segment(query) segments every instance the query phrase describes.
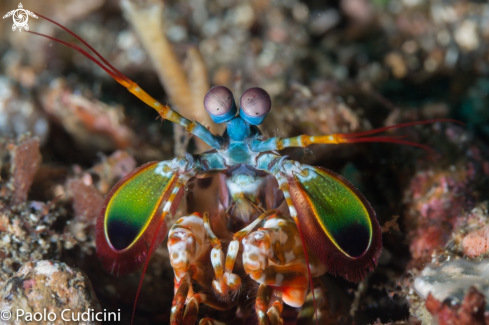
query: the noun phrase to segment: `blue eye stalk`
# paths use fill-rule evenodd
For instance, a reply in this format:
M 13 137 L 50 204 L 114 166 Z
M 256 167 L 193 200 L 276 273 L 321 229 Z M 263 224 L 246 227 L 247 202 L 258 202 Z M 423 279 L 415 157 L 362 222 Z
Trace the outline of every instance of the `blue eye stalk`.
M 252 133 L 256 133 L 258 129 L 249 126 L 260 125 L 264 120 L 271 109 L 271 99 L 268 93 L 263 89 L 256 87 L 246 90 L 242 95 L 240 99 L 240 109 L 239 116 L 236 117 L 237 109 L 232 92 L 226 86 L 215 86 L 208 91 L 204 98 L 204 107 L 215 123 L 227 123 L 227 133 L 230 138 L 235 141 L 241 141 L 248 137 Z

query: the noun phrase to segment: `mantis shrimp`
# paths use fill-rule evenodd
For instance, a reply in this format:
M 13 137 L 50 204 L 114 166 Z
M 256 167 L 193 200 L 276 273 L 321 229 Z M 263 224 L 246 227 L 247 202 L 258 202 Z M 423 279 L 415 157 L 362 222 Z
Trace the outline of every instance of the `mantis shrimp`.
M 291 147 L 307 147 L 313 144 L 341 144 L 367 142 L 383 142 L 409 145 L 429 149 L 427 146 L 390 136 L 373 136 L 390 129 L 451 120 L 442 119 L 413 122 L 356 133 L 313 136 L 303 135 L 290 138 L 271 137 L 266 140 L 258 128 L 272 108 L 271 98 L 265 90 L 256 87 L 248 89 L 241 95 L 238 108 L 231 90 L 221 85 L 210 89 L 203 100 L 205 109 L 215 123 L 226 123 L 223 135 L 214 135 L 202 124 L 188 119 L 155 100 L 135 83 L 115 68 L 85 41 L 65 27 L 41 15 L 36 14 L 68 32 L 90 49 L 94 54 L 76 45 L 48 36 L 32 32 L 73 48 L 94 62 L 131 93 L 158 112 L 160 117 L 180 125 L 213 148 L 196 156 L 190 154 L 167 161 L 145 163 L 120 180 L 108 194 L 96 223 L 96 239 L 97 253 L 107 271 L 115 275 L 124 275 L 143 267 L 143 278 L 151 255 L 167 236 L 170 261 L 174 271 L 175 294 L 171 310 L 170 324 L 196 324 L 202 303 L 218 310 L 226 310 L 238 306 L 241 292 L 257 287 L 255 310 L 259 324 L 282 324 L 281 312 L 284 304 L 296 307 L 302 306 L 313 279 L 327 272 L 355 282 L 359 281 L 376 266 L 382 249 L 381 229 L 371 206 L 362 194 L 345 178 L 327 169 L 299 163 L 279 154 L 280 150 Z M 205 184 L 187 195 L 188 215 L 177 220 L 168 231 L 166 217 L 172 216 L 184 197 L 186 187 L 197 184 Z M 206 207 L 192 205 L 192 196 L 209 196 Z M 198 324 L 220 324 L 217 320 L 205 317 Z M 217 190 L 211 193 L 205 190 L 210 182 L 217 182 Z M 199 289 L 194 291 L 194 280 Z

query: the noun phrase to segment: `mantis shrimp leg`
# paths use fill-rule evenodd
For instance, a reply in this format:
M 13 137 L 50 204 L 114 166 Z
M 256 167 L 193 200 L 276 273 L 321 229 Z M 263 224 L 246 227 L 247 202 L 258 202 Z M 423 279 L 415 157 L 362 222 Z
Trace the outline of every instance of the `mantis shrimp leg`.
M 205 275 L 207 271 L 204 266 L 208 263 L 202 262 L 209 257 L 210 246 L 207 240 L 207 238 L 202 217 L 197 213 L 192 214 L 192 215 L 180 218 L 172 227 L 169 232 L 168 247 L 170 258 L 170 262 L 174 270 L 175 278 L 175 296 L 172 304 L 171 315 L 171 324 L 195 324 L 199 308 L 199 304 L 203 303 L 219 310 L 225 310 L 231 307 L 231 304 L 222 303 L 210 295 L 199 293 L 194 293 L 192 287 L 192 279 L 197 281 L 204 289 L 209 290 L 209 286 L 205 284 L 210 282 Z M 189 298 L 186 308 L 185 305 L 188 297 Z
M 190 267 L 185 276 L 180 282 L 172 304 L 170 320 L 170 324 L 175 325 L 194 325 L 197 319 L 200 304 L 205 304 L 217 310 L 224 310 L 228 309 L 233 305 L 224 303 L 219 301 L 211 295 L 200 293 L 192 294 L 192 295 L 185 307 L 185 303 L 189 294 L 192 290 L 191 280 L 194 274 L 195 266 Z
M 278 210 L 269 210 L 261 215 L 253 222 L 233 236 L 233 240 L 229 245 L 226 258 L 224 258 L 220 241 L 211 230 L 208 212 L 204 214 L 203 218 L 197 213 L 179 219 L 172 227 L 169 233 L 168 248 L 170 256 L 170 261 L 175 273 L 175 297 L 173 301 L 171 312 L 171 324 L 195 324 L 200 304 L 205 304 L 219 310 L 225 310 L 231 308 L 235 303 L 234 299 L 229 299 L 240 289 L 241 279 L 232 271 L 239 251 L 239 241 L 245 242 L 245 238 L 262 220 L 276 220 L 275 216 L 279 215 Z M 191 283 L 192 279 L 196 280 L 204 289 L 208 291 L 206 274 L 208 273 L 205 267 L 208 263 L 201 262 L 207 257 L 210 249 L 212 245 L 211 261 L 215 276 L 212 286 L 221 297 L 220 301 L 211 295 L 193 292 Z M 263 316 L 267 319 L 273 320 L 272 324 L 281 324 L 280 313 L 282 309 L 282 301 L 276 301 L 271 307 L 257 302 L 257 313 L 264 308 Z M 265 285 L 263 289 L 259 290 L 259 301 L 270 301 L 274 290 L 269 288 Z M 272 273 L 276 272 L 276 268 L 270 267 L 267 272 Z M 288 226 L 295 227 L 291 220 Z M 281 252 L 280 255 L 290 255 L 286 252 Z M 304 286 L 307 291 L 307 278 Z M 278 261 L 272 255 L 272 261 Z M 208 318 L 208 322 L 216 322 Z M 304 272 L 305 266 L 299 271 Z M 280 295 L 274 295 L 281 300 Z M 291 236 L 291 240 L 297 240 Z
M 210 247 L 206 240 L 206 236 L 203 230 L 203 223 L 202 218 L 197 212 L 192 215 L 180 218 L 171 228 L 168 235 L 168 241 L 167 245 L 170 258 L 170 262 L 174 270 L 175 278 L 175 293 L 179 289 L 179 285 L 188 273 L 190 268 L 193 266 L 192 273 L 192 278 L 196 279 L 199 283 L 205 284 L 205 279 L 203 270 L 194 265 L 200 264 L 198 260 L 208 255 Z
M 283 305 L 280 298 L 274 301 L 270 307 L 271 300 L 273 297 L 274 292 L 273 288 L 264 284 L 261 284 L 258 290 L 255 308 L 258 318 L 258 324 L 261 325 L 283 325 L 283 320 L 280 315 L 283 309 Z
M 212 283 L 213 287 L 223 300 L 227 300 L 227 298 L 235 295 L 239 289 L 241 284 L 241 279 L 236 274 L 232 273 L 239 250 L 239 242 L 247 235 L 264 219 L 277 212 L 276 210 L 269 210 L 261 215 L 246 227 L 234 235 L 232 240 L 228 247 L 227 255 L 224 263 L 224 256 L 220 241 L 214 234 L 210 226 L 209 218 L 207 213 L 204 214 L 204 224 L 208 237 L 213 248 L 211 254 L 211 260 L 215 273 L 215 278 Z
M 296 307 L 300 307 L 304 302 L 309 285 L 309 277 L 304 252 L 296 224 L 289 218 L 284 216 L 279 213 L 274 213 L 268 217 L 263 228 L 260 228 L 243 239 L 243 265 L 246 272 L 251 278 L 259 283 L 267 285 L 273 288 L 276 295 L 281 297 L 286 304 Z M 326 272 L 326 268 L 317 260 L 312 252 L 309 252 L 309 260 L 312 277 L 320 276 Z

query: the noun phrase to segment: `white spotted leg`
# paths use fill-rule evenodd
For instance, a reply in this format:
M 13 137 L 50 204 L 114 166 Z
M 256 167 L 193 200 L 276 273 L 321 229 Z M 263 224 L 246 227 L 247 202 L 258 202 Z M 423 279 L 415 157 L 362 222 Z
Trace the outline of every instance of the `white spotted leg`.
M 210 247 L 207 242 L 202 218 L 197 212 L 191 215 L 183 217 L 176 221 L 169 231 L 167 247 L 169 252 L 170 262 L 173 268 L 175 276 L 175 294 L 182 280 L 186 275 L 189 269 L 193 264 L 196 268 L 192 278 L 204 285 L 205 283 L 203 272 L 198 262 L 200 258 L 208 253 Z M 190 287 L 189 298 L 193 293 L 192 288 Z
M 210 290 L 209 278 L 205 276 L 207 269 L 210 246 L 207 240 L 206 234 L 202 217 L 197 212 L 191 215 L 180 218 L 170 229 L 168 239 L 168 247 L 170 262 L 174 270 L 175 278 L 175 295 L 172 304 L 170 324 L 189 325 L 194 325 L 197 319 L 200 304 L 205 304 L 217 310 L 225 310 L 231 308 L 232 304 L 224 303 L 217 300 L 214 296 L 202 293 L 194 293 L 192 286 L 192 280 L 196 281 L 206 290 Z M 213 320 L 212 320 L 213 324 L 220 324 Z
M 241 285 L 241 281 L 240 277 L 233 273 L 233 270 L 236 259 L 239 252 L 239 242 L 246 236 L 265 218 L 266 218 L 278 212 L 275 210 L 269 210 L 261 215 L 246 227 L 234 235 L 232 240 L 228 247 L 226 259 L 224 261 L 224 254 L 222 250 L 222 246 L 220 240 L 216 237 L 211 228 L 208 214 L 204 213 L 203 219 L 206 232 L 212 247 L 211 254 L 211 260 L 215 273 L 215 278 L 212 283 L 214 289 L 220 295 L 222 299 L 227 299 L 233 297 L 238 291 Z
M 274 296 L 274 289 L 264 284 L 261 284 L 258 289 L 255 305 L 255 309 L 258 319 L 258 325 L 283 325 L 283 320 L 280 315 L 283 309 L 283 305 L 281 299 L 278 297 Z M 276 298 L 276 299 L 271 305 L 272 298 Z

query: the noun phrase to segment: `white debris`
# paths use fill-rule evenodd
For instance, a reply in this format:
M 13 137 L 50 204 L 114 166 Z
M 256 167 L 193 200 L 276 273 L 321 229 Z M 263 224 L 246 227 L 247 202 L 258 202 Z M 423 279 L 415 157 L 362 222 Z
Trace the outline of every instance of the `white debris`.
M 35 269 L 36 273 L 39 274 L 44 275 L 49 278 L 50 277 L 55 273 L 60 271 L 57 264 L 55 264 L 52 262 L 42 260 L 44 261 L 41 261 L 37 262 Z
M 449 300 L 460 304 L 470 287 L 474 287 L 489 299 L 489 260 L 484 260 L 480 262 L 470 261 L 461 259 L 453 261 L 445 262 L 440 267 L 430 266 L 426 267 L 418 277 L 414 280 L 414 288 L 419 296 L 424 299 L 427 299 L 429 292 L 439 301 Z M 488 303 L 486 305 L 486 311 L 489 311 Z

